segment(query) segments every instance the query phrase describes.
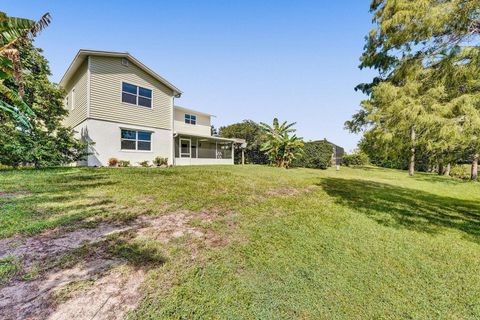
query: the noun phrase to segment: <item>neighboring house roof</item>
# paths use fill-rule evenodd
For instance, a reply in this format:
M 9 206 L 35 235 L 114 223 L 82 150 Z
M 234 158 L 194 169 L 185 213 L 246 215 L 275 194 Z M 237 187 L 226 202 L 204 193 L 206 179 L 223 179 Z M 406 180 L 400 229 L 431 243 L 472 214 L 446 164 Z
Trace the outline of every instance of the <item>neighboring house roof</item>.
M 120 52 L 102 51 L 96 50 L 80 49 L 62 78 L 60 82 L 60 85 L 64 86 L 70 79 L 88 56 L 95 56 L 112 57 L 125 58 L 136 65 L 148 74 L 163 84 L 167 87 L 171 89 L 176 97 L 180 97 L 183 92 L 168 81 L 146 66 L 141 62 L 127 52 Z
M 181 106 L 175 105 L 174 108 L 181 111 L 196 113 L 198 114 L 207 116 L 212 117 L 217 117 L 214 115 L 203 112 L 198 111 L 193 109 L 186 108 Z

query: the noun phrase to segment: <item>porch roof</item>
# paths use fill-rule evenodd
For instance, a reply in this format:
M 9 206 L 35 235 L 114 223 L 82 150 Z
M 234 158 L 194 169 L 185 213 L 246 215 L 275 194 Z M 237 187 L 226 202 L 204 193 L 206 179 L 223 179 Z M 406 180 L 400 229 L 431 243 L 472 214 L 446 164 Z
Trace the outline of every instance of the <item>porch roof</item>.
M 184 136 L 194 137 L 207 139 L 223 141 L 227 141 L 231 142 L 238 143 L 238 139 L 232 138 L 226 138 L 208 135 L 201 135 L 195 134 L 188 132 L 176 132 L 176 134 Z

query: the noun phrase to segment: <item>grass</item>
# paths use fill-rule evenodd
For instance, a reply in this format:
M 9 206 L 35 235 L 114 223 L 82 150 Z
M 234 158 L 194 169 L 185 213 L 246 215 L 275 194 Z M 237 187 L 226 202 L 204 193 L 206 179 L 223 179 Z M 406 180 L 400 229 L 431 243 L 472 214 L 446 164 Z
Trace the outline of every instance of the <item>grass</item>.
M 146 257 L 153 266 L 144 285 L 145 297 L 130 317 L 136 319 L 175 318 L 206 319 L 320 319 L 369 318 L 392 319 L 414 318 L 465 319 L 480 318 L 480 184 L 426 174 L 409 177 L 405 172 L 375 168 L 342 168 L 339 172 L 302 169 L 283 170 L 258 166 L 232 167 L 192 167 L 165 169 L 146 169 L 138 168 L 118 169 L 68 168 L 1 172 L 0 191 L 9 196 L 0 196 L 0 238 L 20 234 L 30 235 L 56 227 L 74 228 L 103 221 L 131 219 L 139 215 L 159 215 L 180 209 L 205 212 L 222 210 L 236 213 L 230 218 L 232 223 L 215 223 L 211 226 L 215 233 L 228 240 L 220 246 L 204 246 L 199 258 L 192 261 L 187 250 L 181 248 L 159 249 L 152 242 L 130 243 L 127 238 L 115 239 L 112 253 L 138 264 Z M 15 262 L 4 263 L 9 269 Z

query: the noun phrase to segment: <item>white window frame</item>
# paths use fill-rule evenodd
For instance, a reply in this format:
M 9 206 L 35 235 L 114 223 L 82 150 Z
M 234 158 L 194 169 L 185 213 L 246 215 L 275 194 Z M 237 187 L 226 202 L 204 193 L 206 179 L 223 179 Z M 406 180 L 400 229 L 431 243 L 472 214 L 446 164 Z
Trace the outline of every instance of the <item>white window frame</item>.
M 180 158 L 191 158 L 191 139 L 189 138 L 179 138 L 179 154 Z M 182 140 L 188 141 L 189 143 L 188 154 L 186 153 L 182 153 Z M 184 157 L 183 155 L 188 155 L 188 157 Z
M 141 85 L 131 82 L 122 80 L 120 83 L 120 92 L 121 90 L 120 99 L 121 103 L 124 104 L 131 106 L 137 106 L 146 109 L 153 109 L 154 96 L 154 92 L 153 88 L 144 86 L 145 85 Z M 123 101 L 123 93 L 125 93 L 130 95 L 134 95 L 133 93 L 123 91 L 123 83 L 138 87 L 137 88 L 137 93 L 135 94 L 136 99 L 136 103 L 135 104 Z M 140 97 L 151 100 L 151 106 L 149 107 L 144 106 L 138 104 L 139 98 Z M 151 91 L 151 98 L 139 95 L 139 88 L 141 88 L 146 89 Z
M 189 114 L 185 113 L 184 116 L 184 122 L 185 124 L 196 125 L 197 123 L 197 115 Z M 193 121 L 196 123 L 192 123 L 192 116 L 193 118 L 194 116 L 194 120 Z M 187 122 L 187 117 L 189 118 L 188 121 L 190 122 Z
M 153 134 L 154 132 L 146 130 L 135 129 L 127 128 L 120 128 L 120 150 L 126 152 L 152 152 L 153 142 Z M 135 149 L 124 149 L 121 147 L 121 143 L 123 140 L 130 141 L 135 141 Z M 122 132 L 123 130 L 128 131 L 135 131 L 135 139 L 130 139 L 122 138 Z M 138 142 L 150 142 L 150 150 L 139 150 L 138 147 Z M 139 132 L 143 132 L 150 133 L 150 140 L 139 140 L 138 138 L 138 134 Z

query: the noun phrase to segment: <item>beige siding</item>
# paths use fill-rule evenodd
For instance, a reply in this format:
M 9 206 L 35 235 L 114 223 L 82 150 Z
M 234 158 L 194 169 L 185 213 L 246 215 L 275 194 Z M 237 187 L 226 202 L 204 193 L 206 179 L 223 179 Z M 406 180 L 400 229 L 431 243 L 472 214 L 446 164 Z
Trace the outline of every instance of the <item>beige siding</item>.
M 188 111 L 181 109 L 175 109 L 174 128 L 176 132 L 201 135 L 211 135 L 211 127 L 210 116 L 205 115 L 196 113 L 192 111 Z M 185 114 L 195 115 L 197 119 L 196 125 L 188 124 L 185 123 Z
M 91 85 L 90 108 L 90 118 L 158 128 L 171 129 L 171 123 L 173 108 L 172 101 L 173 91 L 136 66 L 131 61 L 128 67 L 121 64 L 122 58 L 103 57 L 91 56 Z M 121 85 L 122 81 L 148 88 L 153 90 L 153 108 L 151 109 L 121 102 Z
M 88 71 L 87 73 L 88 65 L 88 59 L 86 59 L 78 69 L 74 76 L 72 78 L 66 85 L 65 90 L 67 94 L 69 105 L 64 107 L 69 110 L 69 114 L 64 121 L 64 125 L 72 127 L 75 127 L 87 118 L 87 93 Z M 72 98 L 72 89 L 75 88 L 75 96 L 76 97 Z

